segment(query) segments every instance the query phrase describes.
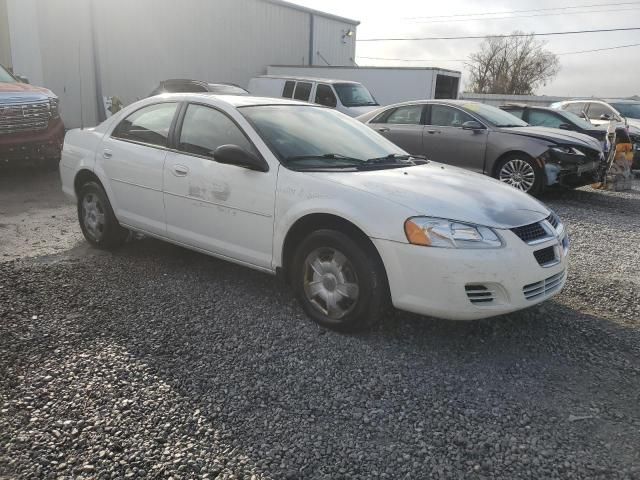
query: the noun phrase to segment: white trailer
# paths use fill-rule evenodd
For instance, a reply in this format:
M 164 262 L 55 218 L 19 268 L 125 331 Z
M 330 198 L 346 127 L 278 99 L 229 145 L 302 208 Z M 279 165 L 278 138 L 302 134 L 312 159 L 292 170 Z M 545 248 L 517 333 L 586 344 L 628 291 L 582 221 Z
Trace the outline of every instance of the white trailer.
M 400 102 L 423 99 L 454 99 L 458 97 L 461 72 L 431 67 L 426 68 L 380 67 L 322 66 L 270 65 L 267 69 L 267 75 L 282 76 L 314 77 L 353 81 L 364 84 L 382 106 Z

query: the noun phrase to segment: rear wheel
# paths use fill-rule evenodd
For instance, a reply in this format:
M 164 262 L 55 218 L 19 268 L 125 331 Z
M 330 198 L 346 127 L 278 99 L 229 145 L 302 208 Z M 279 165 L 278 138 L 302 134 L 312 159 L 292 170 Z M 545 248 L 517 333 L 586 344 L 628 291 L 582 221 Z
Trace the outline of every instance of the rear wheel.
M 543 184 L 543 170 L 530 158 L 521 154 L 515 154 L 507 157 L 501 161 L 496 170 L 496 178 L 504 183 L 512 186 L 517 189 L 529 194 L 534 195 L 541 193 Z
M 128 234 L 127 230 L 121 227 L 114 215 L 112 208 L 105 192 L 101 185 L 96 182 L 88 182 L 81 187 L 78 196 L 78 218 L 84 236 L 91 244 L 99 248 L 106 249 L 111 249 L 119 246 L 124 243 Z
M 376 253 L 371 251 L 370 245 L 365 247 L 342 232 L 327 229 L 315 231 L 302 241 L 294 257 L 292 283 L 299 300 L 306 313 L 319 324 L 338 331 L 349 332 L 357 331 L 373 325 L 380 319 L 387 305 L 388 293 L 386 278 L 381 262 Z

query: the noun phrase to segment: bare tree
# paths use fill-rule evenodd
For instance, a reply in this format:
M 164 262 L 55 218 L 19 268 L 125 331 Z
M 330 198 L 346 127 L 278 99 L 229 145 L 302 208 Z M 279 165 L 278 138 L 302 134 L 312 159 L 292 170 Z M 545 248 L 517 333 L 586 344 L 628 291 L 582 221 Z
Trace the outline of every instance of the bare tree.
M 536 40 L 532 34 L 526 35 L 522 32 L 514 31 L 513 35 L 525 35 L 512 37 L 488 37 L 483 40 L 479 51 L 471 55 L 467 64 L 470 74 L 470 90 L 475 93 L 513 94 L 528 95 L 533 94 L 535 89 L 541 85 L 545 85 L 556 76 L 559 70 L 559 64 L 558 57 L 550 51 L 544 49 L 545 43 Z

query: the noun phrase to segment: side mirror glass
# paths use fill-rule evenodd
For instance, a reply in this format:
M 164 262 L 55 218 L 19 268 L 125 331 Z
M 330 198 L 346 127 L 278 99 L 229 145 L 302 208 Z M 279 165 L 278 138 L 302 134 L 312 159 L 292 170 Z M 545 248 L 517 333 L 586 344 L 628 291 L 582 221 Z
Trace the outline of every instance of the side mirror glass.
M 482 124 L 474 120 L 470 121 L 467 121 L 462 124 L 462 129 L 465 130 L 472 130 L 476 131 L 479 130 L 483 130 L 486 128 Z
M 213 157 L 217 162 L 225 164 L 233 165 L 244 168 L 257 171 L 266 172 L 269 170 L 268 164 L 261 158 L 236 145 L 232 145 L 221 145 L 213 152 Z

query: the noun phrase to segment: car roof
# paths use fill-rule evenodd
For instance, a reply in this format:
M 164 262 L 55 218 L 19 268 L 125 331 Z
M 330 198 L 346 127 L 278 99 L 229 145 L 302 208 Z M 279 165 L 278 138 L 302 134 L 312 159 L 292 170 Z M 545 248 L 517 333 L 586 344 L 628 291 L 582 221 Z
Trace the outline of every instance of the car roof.
M 180 101 L 192 101 L 196 102 L 208 99 L 214 99 L 225 103 L 233 107 L 261 106 L 272 105 L 289 105 L 312 106 L 318 106 L 305 102 L 283 98 L 267 97 L 262 97 L 247 95 L 230 95 L 218 94 L 210 92 L 198 92 L 196 93 L 189 92 L 185 93 L 164 93 L 151 98 L 161 98 L 165 100 L 172 99 Z
M 304 81 L 317 82 L 331 84 L 343 83 L 352 84 L 361 84 L 359 82 L 348 80 L 333 79 L 317 77 L 295 76 L 268 75 L 261 75 L 256 78 L 279 79 L 285 80 Z

